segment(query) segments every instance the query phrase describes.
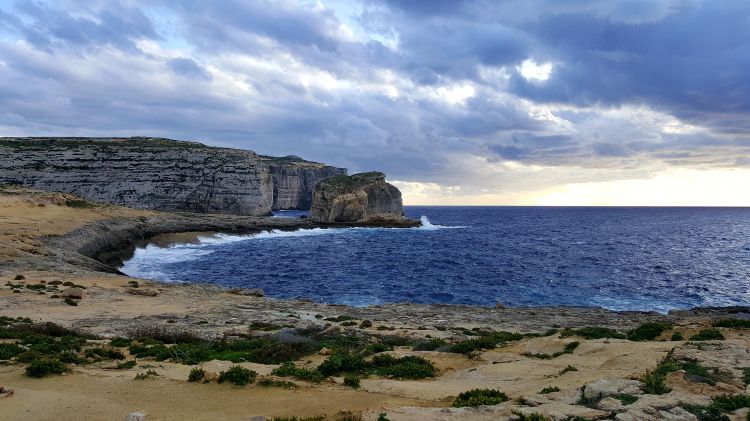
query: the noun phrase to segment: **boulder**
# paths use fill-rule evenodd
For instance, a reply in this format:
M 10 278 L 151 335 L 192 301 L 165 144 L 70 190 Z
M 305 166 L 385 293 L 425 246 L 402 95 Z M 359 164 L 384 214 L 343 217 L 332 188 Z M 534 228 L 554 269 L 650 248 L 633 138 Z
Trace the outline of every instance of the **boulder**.
M 602 379 L 592 383 L 585 385 L 583 392 L 585 399 L 595 399 L 607 397 L 615 395 L 639 395 L 643 393 L 641 389 L 644 384 L 636 380 L 631 380 L 615 378 L 608 379 Z
M 78 287 L 73 287 L 63 290 L 61 294 L 63 298 L 80 299 L 84 298 L 83 297 L 83 289 Z
M 124 421 L 145 421 L 145 414 L 138 412 L 132 412 L 128 414 L 125 416 Z
M 418 226 L 419 222 L 403 217 L 403 205 L 400 191 L 394 186 L 385 182 L 385 175 L 380 172 L 370 172 L 348 176 L 344 175 L 327 178 L 316 185 L 313 194 L 312 204 L 309 217 L 312 221 L 320 223 L 355 223 L 364 225 L 407 226 Z

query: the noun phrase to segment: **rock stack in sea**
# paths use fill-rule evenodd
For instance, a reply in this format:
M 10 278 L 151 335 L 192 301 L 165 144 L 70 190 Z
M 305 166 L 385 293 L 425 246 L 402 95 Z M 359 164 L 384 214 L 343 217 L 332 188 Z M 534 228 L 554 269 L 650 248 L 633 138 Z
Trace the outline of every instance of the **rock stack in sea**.
M 419 226 L 420 222 L 403 217 L 403 206 L 401 192 L 394 186 L 385 181 L 385 175 L 380 172 L 367 172 L 349 176 L 345 175 L 327 178 L 317 184 L 313 193 L 312 204 L 310 211 L 310 220 L 319 223 L 351 223 L 360 225 L 389 226 Z

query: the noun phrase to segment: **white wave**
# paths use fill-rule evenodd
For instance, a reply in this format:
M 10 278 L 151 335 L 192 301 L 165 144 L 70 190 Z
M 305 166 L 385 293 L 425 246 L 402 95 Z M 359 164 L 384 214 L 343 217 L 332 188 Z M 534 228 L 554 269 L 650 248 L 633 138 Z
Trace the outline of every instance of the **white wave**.
M 429 221 L 428 217 L 423 214 L 420 218 L 421 226 L 416 229 L 430 231 L 442 229 L 457 229 L 468 228 L 465 226 L 449 226 L 433 224 Z

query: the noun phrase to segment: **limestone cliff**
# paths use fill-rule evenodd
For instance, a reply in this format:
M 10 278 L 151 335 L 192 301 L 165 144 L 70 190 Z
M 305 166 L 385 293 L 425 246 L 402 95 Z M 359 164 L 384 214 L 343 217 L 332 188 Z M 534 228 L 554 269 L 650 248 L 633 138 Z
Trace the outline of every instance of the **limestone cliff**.
M 400 191 L 394 186 L 385 182 L 385 174 L 378 172 L 371 172 L 345 176 L 338 176 L 325 179 L 317 184 L 314 191 L 310 213 L 310 219 L 315 222 L 326 223 L 351 223 L 381 225 L 416 225 L 420 223 L 403 217 L 403 205 Z
M 346 175 L 347 171 L 343 168 L 338 168 L 314 162 L 306 161 L 296 156 L 274 157 L 260 156 L 266 164 L 271 174 L 273 185 L 273 210 L 296 209 L 310 209 L 313 192 L 316 184 L 323 179 L 334 176 Z
M 211 147 L 198 143 L 163 139 L 134 137 L 130 138 L 0 138 L 0 184 L 16 184 L 43 190 L 69 192 L 89 200 L 146 209 L 248 215 L 269 215 L 275 203 L 274 190 L 286 196 L 278 208 L 286 208 L 305 203 L 305 195 L 312 196 L 312 188 L 305 190 L 306 184 L 344 170 L 311 163 L 283 161 L 270 166 L 269 157 L 261 157 L 251 151 Z M 296 176 L 297 166 L 303 168 Z M 289 181 L 284 175 L 291 174 Z

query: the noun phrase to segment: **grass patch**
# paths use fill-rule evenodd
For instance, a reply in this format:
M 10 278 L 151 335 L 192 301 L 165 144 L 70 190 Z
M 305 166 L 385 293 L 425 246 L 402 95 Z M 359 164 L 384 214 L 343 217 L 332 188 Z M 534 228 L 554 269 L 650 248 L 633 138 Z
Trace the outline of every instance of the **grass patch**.
M 91 202 L 86 201 L 86 200 L 75 198 L 65 199 L 65 206 L 73 208 L 92 208 L 97 206 L 97 205 Z
M 542 389 L 542 390 L 537 393 L 540 394 L 548 394 L 556 392 L 559 392 L 561 389 L 559 387 L 553 386 L 549 386 Z
M 568 365 L 568 366 L 564 368 L 558 372 L 558 376 L 561 376 L 569 372 L 572 372 L 579 371 L 577 368 L 571 365 Z
M 726 318 L 724 319 L 719 319 L 712 321 L 712 327 L 736 328 L 743 329 L 750 329 L 750 319 Z
M 601 327 L 585 327 L 578 329 L 567 329 L 561 332 L 560 338 L 564 338 L 574 336 L 581 337 L 585 339 L 599 339 L 608 338 L 625 339 L 627 336 L 612 329 Z
M 725 339 L 722 333 L 718 329 L 712 328 L 707 329 L 703 329 L 694 335 L 690 337 L 691 342 L 692 341 L 719 340 L 723 340 Z
M 523 353 L 522 355 L 530 358 L 543 359 L 552 359 L 567 354 L 571 354 L 581 343 L 576 341 L 566 344 L 563 350 L 556 352 L 552 354 L 532 353 Z
M 446 346 L 446 342 L 441 339 L 431 339 L 427 340 L 421 340 L 415 343 L 412 348 L 415 351 L 433 351 L 439 348 Z
M 295 389 L 298 387 L 295 383 L 287 381 L 270 379 L 268 378 L 262 378 L 256 383 L 260 386 L 265 387 L 277 387 L 287 389 Z
M 634 341 L 649 341 L 654 340 L 658 337 L 665 331 L 671 329 L 672 324 L 667 322 L 647 322 L 628 332 L 627 339 Z
M 487 335 L 484 335 L 474 338 L 458 342 L 452 345 L 449 349 L 449 351 L 454 353 L 469 354 L 475 351 L 487 349 L 493 349 L 501 343 L 520 340 L 524 338 L 524 335 L 518 333 L 502 332 L 498 332 Z
M 134 368 L 137 364 L 136 360 L 131 360 L 120 363 L 118 363 L 116 367 L 118 369 L 129 369 Z
M 219 372 L 218 383 L 228 382 L 236 386 L 243 386 L 253 382 L 257 376 L 256 372 L 248 369 L 241 366 L 232 366 L 226 371 Z
M 291 362 L 287 362 L 272 371 L 272 375 L 283 377 L 292 377 L 301 380 L 317 383 L 321 382 L 325 377 L 318 371 L 297 367 Z
M 618 400 L 624 405 L 630 405 L 638 400 L 638 397 L 633 395 L 627 394 L 620 394 L 616 395 L 611 396 Z
M 474 407 L 482 405 L 496 405 L 509 400 L 508 396 L 504 393 L 496 389 L 478 388 L 463 392 L 458 395 L 452 404 L 453 407 Z

